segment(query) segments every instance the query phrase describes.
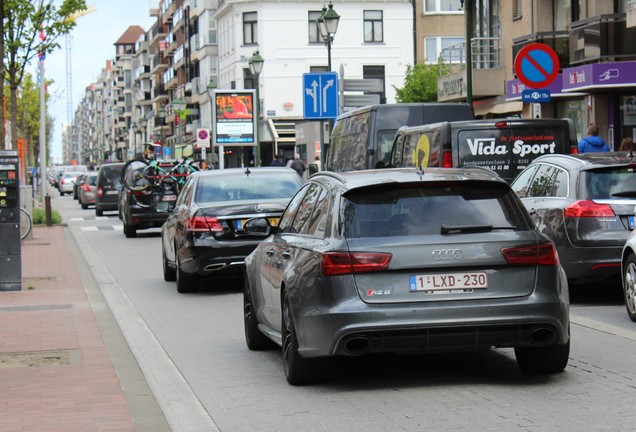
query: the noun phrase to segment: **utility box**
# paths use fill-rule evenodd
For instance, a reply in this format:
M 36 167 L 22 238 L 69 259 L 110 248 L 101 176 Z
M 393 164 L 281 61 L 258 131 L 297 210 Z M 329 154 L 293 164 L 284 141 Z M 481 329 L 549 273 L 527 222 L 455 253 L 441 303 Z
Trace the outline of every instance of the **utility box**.
M 21 290 L 21 281 L 22 277 L 21 268 L 20 210 L 19 171 L 19 160 L 17 151 L 11 150 L 0 150 L 0 240 L 0 285 L 0 291 L 16 291 Z

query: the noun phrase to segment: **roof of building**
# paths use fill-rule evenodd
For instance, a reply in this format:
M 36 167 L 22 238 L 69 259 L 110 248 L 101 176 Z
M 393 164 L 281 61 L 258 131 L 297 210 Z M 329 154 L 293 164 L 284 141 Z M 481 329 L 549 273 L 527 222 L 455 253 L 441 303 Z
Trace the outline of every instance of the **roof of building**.
M 134 25 L 130 26 L 114 44 L 115 45 L 134 45 L 139 39 L 141 35 L 145 34 L 145 30 L 140 26 Z

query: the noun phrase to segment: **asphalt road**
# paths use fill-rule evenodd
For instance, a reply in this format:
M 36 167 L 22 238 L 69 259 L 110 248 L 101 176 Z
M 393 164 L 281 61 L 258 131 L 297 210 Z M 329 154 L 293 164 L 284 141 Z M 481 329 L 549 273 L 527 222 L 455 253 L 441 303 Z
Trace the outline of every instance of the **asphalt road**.
M 93 209 L 83 210 L 70 196 L 53 198 L 53 207 L 62 213 L 100 286 L 105 297 L 173 430 L 212 431 L 463 431 L 562 431 L 631 430 L 636 421 L 633 403 L 636 398 L 636 325 L 627 317 L 618 286 L 585 287 L 572 294 L 572 346 L 569 364 L 565 372 L 551 376 L 526 377 L 518 370 L 513 351 L 506 349 L 474 353 L 456 353 L 416 356 L 374 356 L 339 360 L 335 365 L 331 379 L 325 384 L 305 387 L 290 387 L 284 379 L 280 351 L 251 352 L 246 348 L 243 335 L 241 286 L 207 282 L 194 294 L 177 294 L 174 282 L 165 282 L 162 277 L 159 229 L 139 231 L 138 238 L 125 239 L 116 212 L 97 219 Z

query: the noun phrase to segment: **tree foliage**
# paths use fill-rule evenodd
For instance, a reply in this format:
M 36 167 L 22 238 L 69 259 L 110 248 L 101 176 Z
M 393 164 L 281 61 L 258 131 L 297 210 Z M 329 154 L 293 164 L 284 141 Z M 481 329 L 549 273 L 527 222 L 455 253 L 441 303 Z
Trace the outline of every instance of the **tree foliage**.
M 406 75 L 405 76 L 403 88 L 394 87 L 396 91 L 396 98 L 397 102 L 405 103 L 410 102 L 437 102 L 437 81 L 439 76 L 448 73 L 448 65 L 441 63 L 428 65 L 423 64 L 407 65 Z
M 0 74 L 9 85 L 10 93 L 11 121 L 11 132 L 12 142 L 14 149 L 17 141 L 17 97 L 18 89 L 24 77 L 27 66 L 41 53 L 48 54 L 59 48 L 59 38 L 69 32 L 76 25 L 73 16 L 78 12 L 86 9 L 86 0 L 65 0 L 61 2 L 53 0 L 3 0 L 1 9 L 3 29 L 2 40 L 2 70 Z M 0 136 L 0 142 L 4 143 L 4 132 Z M 0 126 L 2 132 L 4 126 Z

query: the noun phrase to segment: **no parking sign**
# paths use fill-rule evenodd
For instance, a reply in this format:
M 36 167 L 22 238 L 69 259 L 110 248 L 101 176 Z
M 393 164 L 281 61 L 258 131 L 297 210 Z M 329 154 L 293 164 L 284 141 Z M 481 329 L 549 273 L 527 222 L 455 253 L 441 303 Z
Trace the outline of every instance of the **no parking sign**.
M 197 140 L 196 147 L 199 148 L 209 148 L 210 146 L 210 135 L 208 130 L 206 129 L 198 129 L 197 132 Z
M 544 88 L 550 85 L 558 77 L 560 66 L 558 56 L 554 50 L 547 45 L 540 43 L 532 43 L 523 47 L 515 57 L 514 65 L 514 69 L 518 79 L 530 89 Z

